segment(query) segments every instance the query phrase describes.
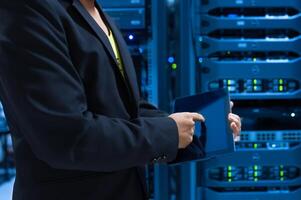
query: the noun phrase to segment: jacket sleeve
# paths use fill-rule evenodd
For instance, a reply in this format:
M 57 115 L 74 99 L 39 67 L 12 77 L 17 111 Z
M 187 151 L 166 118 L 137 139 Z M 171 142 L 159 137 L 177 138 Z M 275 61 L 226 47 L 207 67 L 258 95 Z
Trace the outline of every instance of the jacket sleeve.
M 168 117 L 169 114 L 161 110 L 160 110 L 155 106 L 148 102 L 144 100 L 140 100 L 139 103 L 139 115 L 143 117 Z
M 62 23 L 52 0 L 38 1 L 40 0 L 20 1 L 3 0 L 1 4 L 0 11 L 0 18 L 6 18 L 0 25 L 0 56 L 0 91 L 8 111 L 16 120 L 10 123 L 25 139 L 29 144 L 37 158 L 45 162 L 54 168 L 99 171 L 107 172 L 124 169 L 149 163 L 158 157 L 165 158 L 164 163 L 173 160 L 177 154 L 178 138 L 176 123 L 172 119 L 165 117 L 142 117 L 128 121 L 117 118 L 111 118 L 93 113 L 88 109 L 83 84 L 69 56 L 68 47 Z

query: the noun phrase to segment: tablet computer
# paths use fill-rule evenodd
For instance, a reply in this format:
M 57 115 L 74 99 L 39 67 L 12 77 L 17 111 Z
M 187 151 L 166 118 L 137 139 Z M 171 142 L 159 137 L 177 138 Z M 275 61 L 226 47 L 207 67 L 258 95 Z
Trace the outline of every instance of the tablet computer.
M 233 136 L 228 119 L 228 115 L 230 112 L 230 103 L 229 94 L 226 89 L 220 89 L 214 91 L 208 92 L 186 97 L 176 99 L 174 103 L 174 112 L 196 112 L 202 114 L 206 119 L 204 123 L 196 122 L 195 132 L 194 136 L 193 141 L 189 146 L 184 149 L 179 150 L 176 159 L 169 164 L 175 164 L 195 160 L 205 160 L 223 154 L 230 153 L 235 151 Z

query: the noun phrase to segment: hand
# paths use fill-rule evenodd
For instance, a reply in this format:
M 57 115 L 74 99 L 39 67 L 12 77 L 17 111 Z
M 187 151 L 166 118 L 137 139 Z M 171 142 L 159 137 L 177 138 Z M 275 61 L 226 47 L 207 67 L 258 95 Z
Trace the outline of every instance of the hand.
M 171 118 L 176 122 L 178 128 L 179 140 L 178 148 L 184 148 L 188 146 L 193 140 L 193 136 L 195 128 L 195 122 L 198 121 L 204 122 L 205 120 L 203 116 L 197 113 L 191 113 L 186 112 L 182 113 L 175 113 L 169 116 Z
M 232 113 L 232 109 L 234 105 L 234 104 L 231 100 L 230 105 L 231 109 L 231 113 L 229 114 L 228 119 L 230 124 L 231 130 L 232 128 L 234 138 L 235 140 L 239 140 L 239 138 L 241 130 L 241 118 L 237 115 Z

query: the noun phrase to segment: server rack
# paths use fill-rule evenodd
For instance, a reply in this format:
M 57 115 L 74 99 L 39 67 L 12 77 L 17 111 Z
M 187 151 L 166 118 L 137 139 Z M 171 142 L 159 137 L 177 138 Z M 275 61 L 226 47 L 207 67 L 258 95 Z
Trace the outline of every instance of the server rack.
M 227 87 L 235 104 L 234 111 L 243 118 L 243 129 L 240 142 L 236 143 L 237 152 L 200 163 L 197 167 L 197 199 L 212 200 L 236 199 L 253 200 L 270 199 L 279 200 L 287 199 L 296 200 L 301 198 L 301 165 L 300 161 L 301 141 L 301 126 L 299 126 L 300 104 L 300 91 L 301 72 L 299 67 L 300 63 L 300 48 L 301 2 L 297 0 L 278 1 L 270 0 L 199 0 L 194 2 L 195 9 L 194 14 L 194 34 L 196 46 L 196 70 L 198 74 L 196 78 L 197 91 L 202 92 Z

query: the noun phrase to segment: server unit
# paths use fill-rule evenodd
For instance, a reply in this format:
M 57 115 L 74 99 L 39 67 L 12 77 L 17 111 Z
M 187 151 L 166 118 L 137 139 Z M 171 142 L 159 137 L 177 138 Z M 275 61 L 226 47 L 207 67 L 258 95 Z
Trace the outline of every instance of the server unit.
M 278 1 L 234 0 L 226 1 L 220 0 L 218 1 L 210 0 L 200 2 L 198 13 L 199 17 L 197 24 L 198 60 L 201 66 L 200 72 L 201 76 L 201 81 L 198 85 L 200 91 L 212 90 L 222 87 L 228 87 L 230 92 L 233 93 L 232 97 L 240 98 L 295 98 L 300 97 L 300 76 L 301 72 L 298 66 L 301 62 L 300 57 L 300 31 L 301 20 L 300 18 L 301 2 L 296 0 Z
M 242 199 L 247 200 L 260 199 L 300 199 L 301 191 L 301 162 L 300 158 L 301 148 L 301 127 L 299 122 L 301 114 L 301 105 L 299 100 L 252 100 L 237 101 L 237 112 L 244 116 L 244 130 L 241 137 L 241 141 L 236 144 L 237 152 L 199 164 L 199 173 L 198 177 L 199 183 L 203 188 L 199 190 L 200 194 L 207 199 Z
M 213 90 L 219 88 L 228 88 L 235 103 L 235 107 L 233 111 L 241 116 L 243 120 L 243 129 L 240 142 L 236 144 L 237 152 L 204 162 L 198 163 L 198 179 L 197 199 L 212 200 L 223 200 L 227 199 L 248 200 L 280 200 L 287 199 L 296 200 L 301 199 L 301 163 L 300 159 L 301 147 L 301 128 L 300 124 L 301 110 L 300 100 L 301 96 L 300 44 L 301 34 L 301 1 L 297 0 L 278 1 L 274 0 L 195 0 L 194 34 L 196 46 L 197 78 L 197 90 L 201 92 Z

